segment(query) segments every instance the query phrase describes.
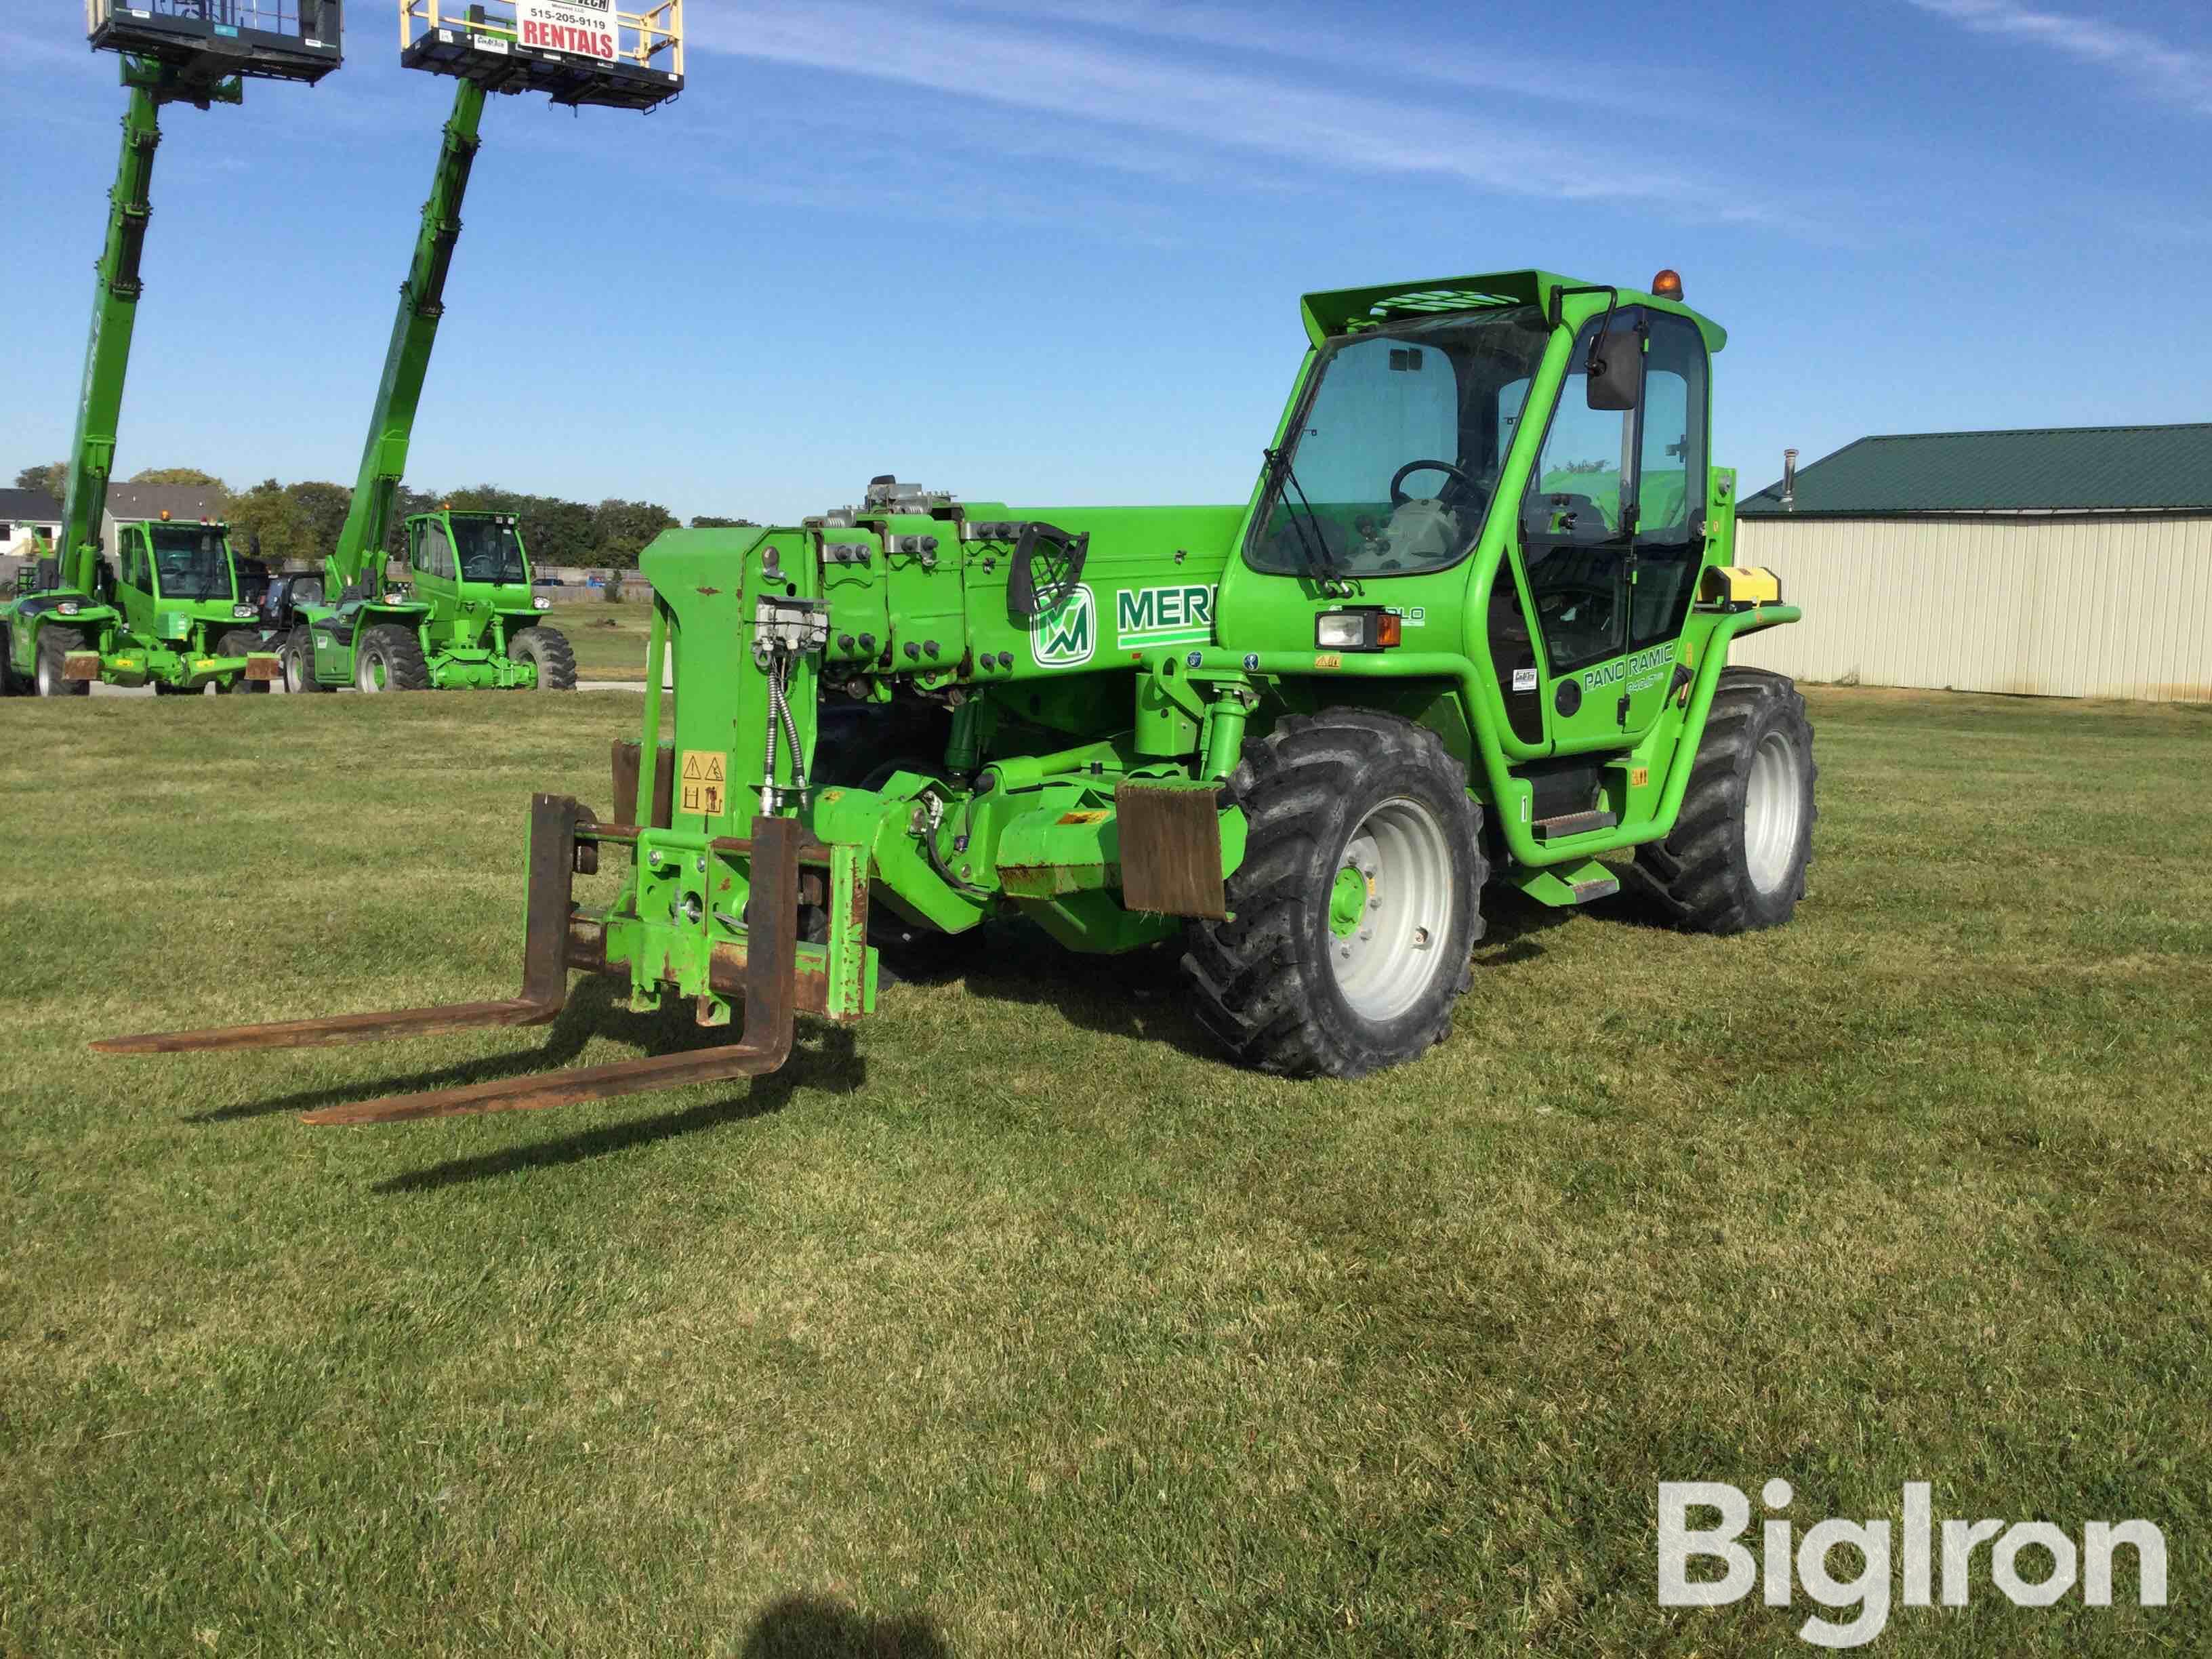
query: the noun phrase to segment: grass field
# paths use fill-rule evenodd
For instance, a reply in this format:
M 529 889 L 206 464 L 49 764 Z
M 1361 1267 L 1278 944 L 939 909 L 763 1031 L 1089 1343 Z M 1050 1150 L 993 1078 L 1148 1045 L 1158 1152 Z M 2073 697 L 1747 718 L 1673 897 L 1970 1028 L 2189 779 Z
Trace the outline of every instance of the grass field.
M 635 601 L 614 605 L 596 599 L 586 601 L 556 601 L 548 617 L 568 638 L 575 652 L 580 679 L 643 681 L 652 612 L 651 604 Z
M 1654 1595 L 1656 1482 L 1790 1480 L 1795 1518 L 1895 1516 L 1904 1481 L 1931 1480 L 1939 1516 L 2157 1521 L 2170 1542 L 2172 1606 L 2139 1610 L 2124 1564 L 2114 1609 L 2015 1610 L 1978 1573 L 1970 1609 L 1895 1611 L 1875 1652 L 1949 1656 L 2199 1653 L 2212 1648 L 2212 848 L 2204 803 L 2212 714 L 1952 696 L 1815 691 L 1822 805 L 1811 897 L 1787 931 L 1722 942 L 1653 928 L 1622 900 L 1567 916 L 1499 899 L 1451 1041 L 1418 1065 L 1358 1085 L 1281 1084 L 1219 1063 L 1160 960 L 1092 963 L 994 936 L 960 979 L 894 988 L 862 1028 L 811 1031 L 773 1079 L 566 1110 L 374 1130 L 307 1130 L 299 1109 L 696 1040 L 582 989 L 552 1030 L 293 1054 L 125 1061 L 84 1052 L 101 1033 L 511 994 L 520 945 L 521 828 L 533 787 L 605 801 L 605 744 L 637 718 L 633 695 L 8 704 L 0 793 L 12 856 L 0 906 L 9 991 L 0 1046 L 0 1654 L 1787 1654 L 1811 1605 L 1662 1612 Z

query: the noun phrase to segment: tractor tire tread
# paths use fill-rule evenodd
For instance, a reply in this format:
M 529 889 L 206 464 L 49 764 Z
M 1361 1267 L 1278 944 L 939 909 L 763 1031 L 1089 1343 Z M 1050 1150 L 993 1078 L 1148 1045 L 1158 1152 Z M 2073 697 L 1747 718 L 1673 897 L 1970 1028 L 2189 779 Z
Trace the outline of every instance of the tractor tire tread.
M 85 638 L 82 629 L 51 624 L 40 630 L 34 659 L 34 690 L 37 672 L 42 668 L 47 669 L 50 682 L 58 688 L 52 695 L 58 696 L 87 696 L 90 691 L 90 682 L 62 678 L 62 668 L 68 654 L 85 648 Z
M 1344 1008 L 1314 944 L 1317 904 L 1326 906 L 1327 869 L 1357 822 L 1346 817 L 1363 779 L 1384 766 L 1426 773 L 1436 799 L 1458 816 L 1445 830 L 1459 845 L 1468 884 L 1456 947 L 1468 957 L 1480 934 L 1480 890 L 1488 874 L 1480 835 L 1480 811 L 1466 792 L 1465 771 L 1433 732 L 1389 714 L 1340 707 L 1283 719 L 1264 737 L 1248 739 L 1227 792 L 1247 814 L 1247 855 L 1226 883 L 1230 921 L 1194 922 L 1186 931 L 1182 968 L 1199 1023 L 1241 1063 L 1283 1076 L 1354 1078 L 1414 1058 L 1449 1033 L 1455 1000 L 1471 981 L 1469 966 L 1436 981 L 1383 1044 Z
M 1807 891 L 1805 868 L 1812 860 L 1818 770 L 1804 698 L 1790 678 L 1765 670 L 1730 667 L 1722 671 L 1674 826 L 1664 840 L 1639 847 L 1629 872 L 1632 884 L 1668 920 L 1683 928 L 1723 936 L 1778 926 L 1787 921 Z M 1762 894 L 1752 885 L 1741 852 L 1744 788 L 1753 751 L 1766 732 L 1780 727 L 1789 730 L 1802 747 L 1808 799 L 1800 831 L 1803 851 L 1793 878 L 1777 891 Z

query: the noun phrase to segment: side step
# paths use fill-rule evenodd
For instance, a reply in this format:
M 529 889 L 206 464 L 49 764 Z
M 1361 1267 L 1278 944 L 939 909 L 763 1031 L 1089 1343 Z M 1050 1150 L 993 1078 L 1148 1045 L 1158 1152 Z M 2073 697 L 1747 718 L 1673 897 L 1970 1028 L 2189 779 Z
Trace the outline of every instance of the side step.
M 1620 821 L 1617 814 L 1606 811 L 1593 810 L 1537 820 L 1531 826 L 1533 838 L 1540 842 L 1561 840 L 1616 826 Z

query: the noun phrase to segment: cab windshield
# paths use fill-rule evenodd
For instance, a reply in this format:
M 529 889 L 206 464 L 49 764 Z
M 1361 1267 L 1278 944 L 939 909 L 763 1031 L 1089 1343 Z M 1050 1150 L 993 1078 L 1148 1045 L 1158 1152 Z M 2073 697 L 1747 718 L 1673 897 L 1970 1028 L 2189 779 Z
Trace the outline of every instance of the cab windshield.
M 228 600 L 234 597 L 224 530 L 216 526 L 156 524 L 149 526 L 154 562 L 161 598 L 174 600 Z
M 471 519 L 455 516 L 450 521 L 462 580 L 497 585 L 527 584 L 529 578 L 519 536 L 514 525 L 490 519 Z
M 1334 574 L 1370 577 L 1420 574 L 1444 568 L 1465 556 L 1480 532 L 1549 331 L 1536 307 L 1516 307 L 1390 326 L 1331 342 L 1316 366 L 1306 399 L 1257 517 L 1246 559 L 1255 568 L 1283 574 L 1313 572 L 1317 546 Z

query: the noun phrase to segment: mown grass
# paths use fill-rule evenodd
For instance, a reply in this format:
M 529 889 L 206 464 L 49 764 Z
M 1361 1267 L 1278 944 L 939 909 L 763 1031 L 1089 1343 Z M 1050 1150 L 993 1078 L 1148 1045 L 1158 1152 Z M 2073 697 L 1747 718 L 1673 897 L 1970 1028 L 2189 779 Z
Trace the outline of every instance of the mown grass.
M 575 651 L 580 678 L 589 680 L 643 680 L 652 612 L 649 602 L 609 604 L 602 599 L 568 600 L 557 598 L 548 619 L 563 632 Z
M 1824 775 L 1813 896 L 1787 931 L 1723 942 L 1658 930 L 1623 902 L 1562 917 L 1499 899 L 1451 1041 L 1416 1066 L 1358 1085 L 1286 1085 L 1231 1070 L 1207 1049 L 1162 960 L 1099 964 L 994 936 L 961 977 L 895 988 L 861 1029 L 811 1031 L 775 1078 L 567 1110 L 378 1130 L 309 1131 L 291 1114 L 318 1103 L 629 1054 L 690 1034 L 613 1010 L 589 981 L 552 1030 L 281 1055 L 119 1060 L 83 1051 L 100 1033 L 507 994 L 518 953 L 521 822 L 533 787 L 605 799 L 605 745 L 638 718 L 635 696 L 9 704 L 0 800 L 13 857 L 0 908 L 9 993 L 0 1048 L 0 1653 L 1498 1653 L 1729 1655 L 1788 1652 L 1810 1607 L 1664 1612 L 1654 1595 L 1656 1482 L 1790 1480 L 1796 1517 L 1894 1516 L 1903 1481 L 1931 1480 L 1940 1516 L 2157 1520 L 2172 1550 L 2170 1607 L 2017 1611 L 1987 1587 L 1966 1611 L 1897 1611 L 1877 1651 L 1960 1656 L 2204 1651 L 2211 1517 L 2212 896 L 2203 797 L 2212 718 L 2201 713 L 1837 690 L 1812 695 Z

